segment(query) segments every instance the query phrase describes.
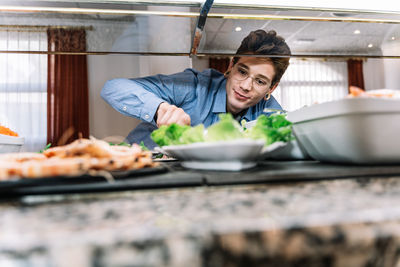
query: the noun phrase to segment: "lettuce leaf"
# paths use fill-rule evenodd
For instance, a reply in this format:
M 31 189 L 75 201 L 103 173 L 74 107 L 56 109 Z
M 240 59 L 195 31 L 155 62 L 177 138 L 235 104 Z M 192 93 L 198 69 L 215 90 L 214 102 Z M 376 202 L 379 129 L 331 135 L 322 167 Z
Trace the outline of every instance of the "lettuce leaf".
M 205 129 L 203 124 L 200 124 L 187 130 L 183 132 L 179 139 L 179 142 L 182 144 L 187 144 L 200 142 L 204 142 L 205 140 L 204 133 Z
M 205 141 L 210 142 L 232 140 L 244 138 L 243 129 L 237 121 L 233 117 L 231 114 L 227 113 L 228 114 L 223 114 L 219 115 L 220 121 L 214 124 L 207 128 L 207 132 L 205 137 Z
M 162 146 L 172 145 L 183 144 L 180 142 L 180 138 L 184 132 L 190 129 L 192 127 L 185 125 L 179 125 L 175 123 L 173 123 L 169 125 L 164 125 L 159 128 L 151 133 L 151 137 L 154 142 L 161 147 Z
M 256 124 L 251 128 L 245 130 L 245 136 L 252 139 L 263 139 L 266 146 L 278 141 L 287 142 L 293 139 L 292 130 L 292 123 L 286 119 L 286 115 L 282 114 L 273 114 L 269 116 L 264 115 L 260 115 L 257 119 Z

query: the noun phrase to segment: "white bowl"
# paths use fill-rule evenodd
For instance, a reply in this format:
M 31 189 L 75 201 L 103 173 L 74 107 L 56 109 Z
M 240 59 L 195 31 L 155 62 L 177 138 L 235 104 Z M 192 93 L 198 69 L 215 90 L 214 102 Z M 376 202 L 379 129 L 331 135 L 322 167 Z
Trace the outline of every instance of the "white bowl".
M 256 166 L 257 161 L 264 146 L 264 140 L 240 139 L 235 140 L 212 142 L 196 143 L 184 145 L 177 145 L 165 146 L 160 149 L 164 154 L 177 159 L 182 160 L 182 166 L 194 169 L 217 170 L 221 170 L 236 171 L 250 168 Z
M 264 145 L 264 140 L 240 139 L 237 140 L 227 141 L 212 142 L 196 143 L 184 145 L 174 145 L 161 147 L 165 153 L 177 159 L 188 161 L 213 161 L 217 162 L 230 161 L 255 161 L 257 160 Z
M 0 153 L 6 153 L 19 152 L 21 148 L 24 143 L 24 138 L 22 137 L 17 137 L 0 134 Z

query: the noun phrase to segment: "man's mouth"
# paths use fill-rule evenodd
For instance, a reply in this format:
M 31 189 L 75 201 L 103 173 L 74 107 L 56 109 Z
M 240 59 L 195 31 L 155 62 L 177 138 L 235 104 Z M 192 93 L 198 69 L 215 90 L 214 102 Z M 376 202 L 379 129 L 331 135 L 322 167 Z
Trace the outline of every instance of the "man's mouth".
M 236 98 L 240 100 L 246 100 L 250 98 L 251 97 L 248 97 L 244 95 L 241 94 L 235 90 L 233 90 Z

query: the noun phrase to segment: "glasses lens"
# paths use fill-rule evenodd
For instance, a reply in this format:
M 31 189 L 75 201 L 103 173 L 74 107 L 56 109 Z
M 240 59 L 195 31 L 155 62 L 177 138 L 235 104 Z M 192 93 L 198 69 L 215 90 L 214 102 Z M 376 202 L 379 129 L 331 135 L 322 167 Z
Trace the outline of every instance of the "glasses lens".
M 261 89 L 269 87 L 270 85 L 268 81 L 264 79 L 260 78 L 254 78 L 250 76 L 247 70 L 247 69 L 241 67 L 235 66 L 232 73 L 233 74 L 233 78 L 240 81 L 246 80 L 247 78 L 251 77 L 253 86 L 257 88 L 261 88 Z
M 248 78 L 249 77 L 248 72 L 247 70 L 241 67 L 236 66 L 234 69 L 234 74 L 236 79 L 239 80 L 244 80 Z

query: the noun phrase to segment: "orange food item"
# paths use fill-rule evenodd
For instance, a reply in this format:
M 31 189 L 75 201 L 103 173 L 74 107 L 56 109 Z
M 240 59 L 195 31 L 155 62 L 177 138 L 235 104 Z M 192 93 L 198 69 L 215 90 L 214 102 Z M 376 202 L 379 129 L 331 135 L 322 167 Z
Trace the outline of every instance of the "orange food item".
M 0 125 L 0 134 L 12 136 L 18 137 L 18 134 L 15 132 L 6 127 Z
M 382 89 L 372 90 L 366 91 L 360 88 L 354 86 L 350 86 L 349 89 L 350 93 L 349 93 L 348 97 L 364 97 L 383 98 L 400 98 L 400 91 L 398 90 L 386 89 Z
M 354 86 L 350 86 L 349 90 L 350 92 L 350 96 L 355 97 L 361 96 L 365 96 L 368 94 L 362 89 Z

